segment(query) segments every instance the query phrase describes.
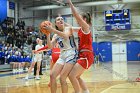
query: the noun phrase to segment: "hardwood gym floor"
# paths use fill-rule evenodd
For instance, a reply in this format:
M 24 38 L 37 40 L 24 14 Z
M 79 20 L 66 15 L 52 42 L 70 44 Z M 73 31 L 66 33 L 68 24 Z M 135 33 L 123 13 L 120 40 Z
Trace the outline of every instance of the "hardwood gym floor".
M 88 87 L 90 91 L 90 93 L 140 93 L 140 82 L 134 82 L 133 83 L 134 79 L 135 78 L 139 76 L 133 77 L 133 73 L 134 73 L 134 69 L 132 72 L 128 70 L 131 75 L 132 76 L 128 76 L 133 78 L 133 80 L 114 80 L 112 79 L 112 75 L 111 71 L 107 71 L 110 70 L 105 68 L 107 67 L 103 67 L 103 65 L 94 65 L 82 75 L 82 77 L 87 83 Z M 0 75 L 0 93 L 50 93 L 50 90 L 47 84 L 48 84 L 49 80 L 49 70 L 44 70 L 43 73 L 42 77 L 41 75 L 41 80 L 35 80 L 33 76 L 31 76 L 31 77 L 28 81 L 24 80 L 25 74 L 27 73 L 22 73 L 12 74 L 12 72 L 1 72 Z M 67 80 L 69 88 L 69 92 L 67 93 L 73 93 L 73 89 L 69 80 Z M 58 79 L 58 88 L 57 93 L 61 93 L 61 87 Z M 109 69 L 111 66 L 112 65 L 106 64 Z M 132 65 L 129 66 L 132 67 Z M 129 67 L 128 65 L 127 67 Z

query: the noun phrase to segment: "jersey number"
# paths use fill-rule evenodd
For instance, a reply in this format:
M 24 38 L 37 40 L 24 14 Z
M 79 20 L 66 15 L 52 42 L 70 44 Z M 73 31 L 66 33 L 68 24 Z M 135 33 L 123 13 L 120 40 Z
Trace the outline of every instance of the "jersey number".
M 62 41 L 60 41 L 58 42 L 61 48 L 65 47 L 64 46 Z

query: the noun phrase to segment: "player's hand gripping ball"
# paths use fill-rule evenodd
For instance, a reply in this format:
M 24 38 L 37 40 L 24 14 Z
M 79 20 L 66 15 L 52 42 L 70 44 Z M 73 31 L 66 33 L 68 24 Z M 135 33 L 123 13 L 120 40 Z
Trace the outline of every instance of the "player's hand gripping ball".
M 42 23 L 41 21 L 40 27 L 40 31 L 45 34 L 48 35 L 51 33 L 45 28 L 48 26 L 52 27 L 52 23 L 49 21 L 43 21 Z

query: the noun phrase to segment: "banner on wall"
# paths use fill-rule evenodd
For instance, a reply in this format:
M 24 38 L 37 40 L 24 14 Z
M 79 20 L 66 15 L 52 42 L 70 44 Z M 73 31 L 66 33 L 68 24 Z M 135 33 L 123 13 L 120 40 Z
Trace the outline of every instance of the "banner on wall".
M 15 10 L 15 3 L 13 2 L 9 2 L 9 9 Z

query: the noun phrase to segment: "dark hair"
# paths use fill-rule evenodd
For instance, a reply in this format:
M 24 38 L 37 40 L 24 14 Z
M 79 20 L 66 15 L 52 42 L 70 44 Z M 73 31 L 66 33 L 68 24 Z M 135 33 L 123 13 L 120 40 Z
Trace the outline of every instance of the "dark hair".
M 55 26 L 56 30 L 59 30 L 57 26 L 56 25 L 56 18 L 55 21 Z
M 59 28 L 55 25 L 56 30 L 59 30 Z
M 89 12 L 85 13 L 83 13 L 81 14 L 83 18 L 86 18 L 86 22 L 90 25 L 92 24 L 91 21 L 91 16 Z

